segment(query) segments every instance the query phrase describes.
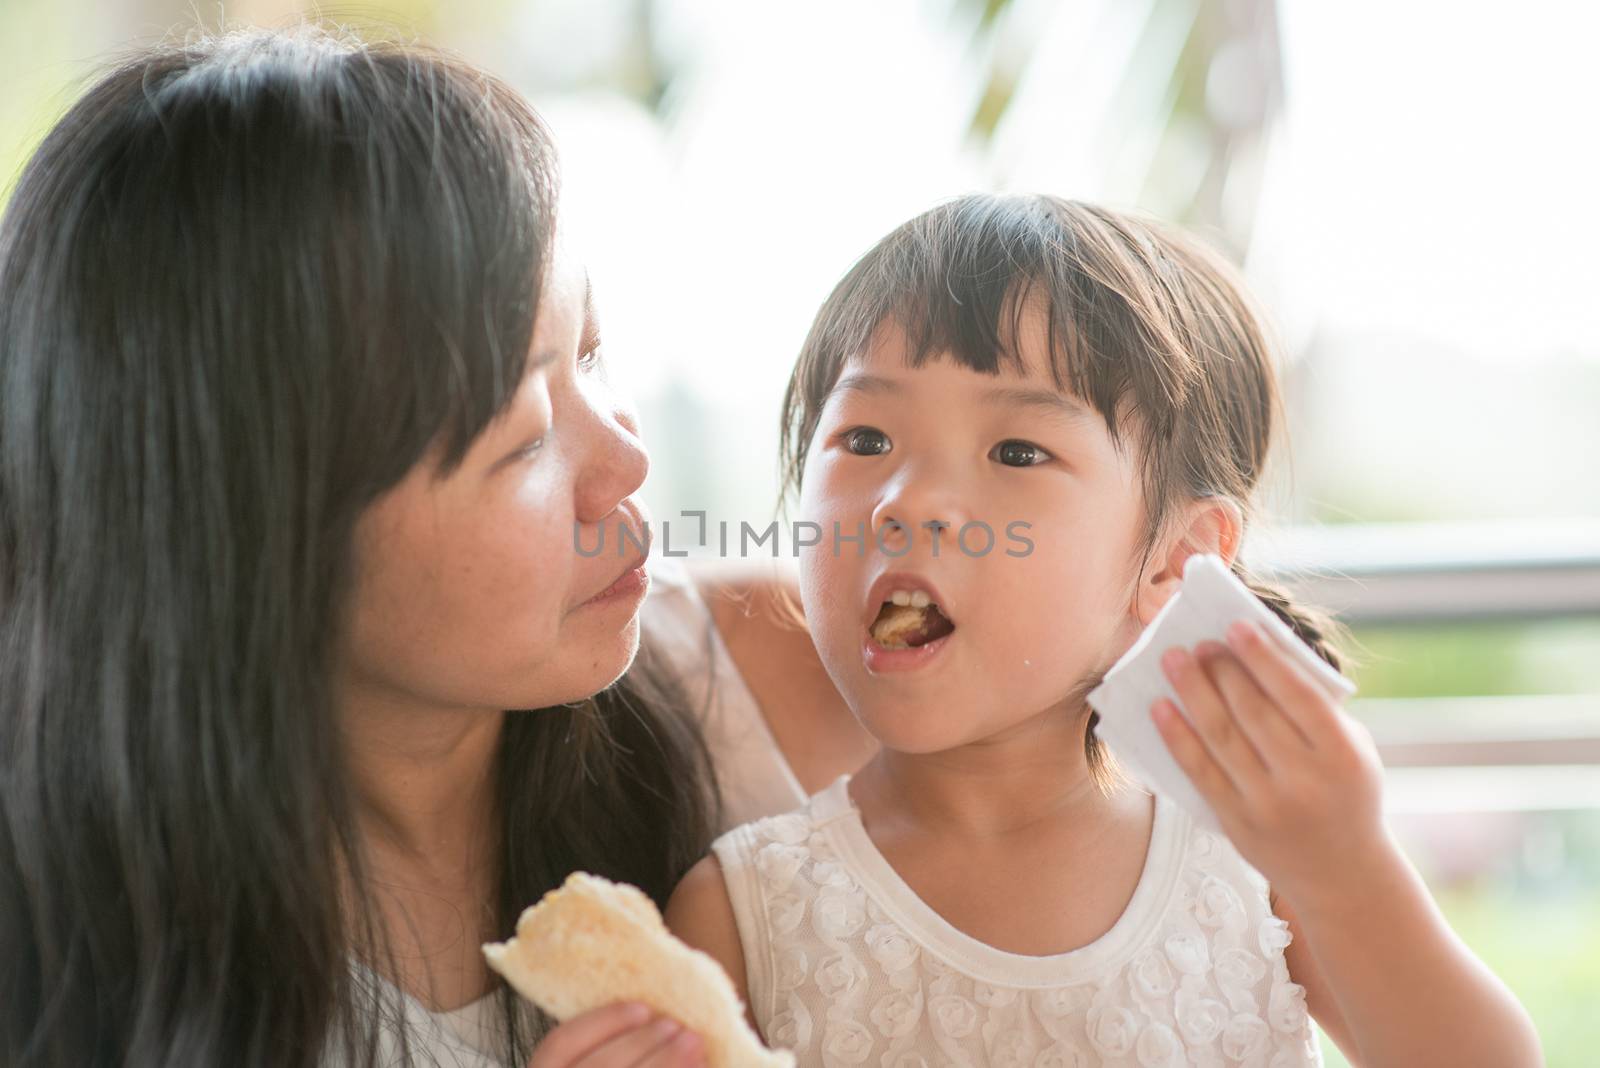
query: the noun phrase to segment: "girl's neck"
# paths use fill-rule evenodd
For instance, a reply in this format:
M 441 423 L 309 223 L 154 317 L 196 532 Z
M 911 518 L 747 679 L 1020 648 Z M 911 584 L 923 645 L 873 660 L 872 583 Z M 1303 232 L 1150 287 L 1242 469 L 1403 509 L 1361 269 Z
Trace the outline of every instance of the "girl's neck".
M 981 741 L 937 753 L 913 754 L 884 749 L 853 778 L 850 792 L 866 818 L 892 821 L 910 829 L 956 839 L 985 840 L 1026 832 L 1044 822 L 1064 818 L 1088 818 L 1115 804 L 1090 773 L 1084 745 L 1084 717 L 1059 708 L 1047 711 Z

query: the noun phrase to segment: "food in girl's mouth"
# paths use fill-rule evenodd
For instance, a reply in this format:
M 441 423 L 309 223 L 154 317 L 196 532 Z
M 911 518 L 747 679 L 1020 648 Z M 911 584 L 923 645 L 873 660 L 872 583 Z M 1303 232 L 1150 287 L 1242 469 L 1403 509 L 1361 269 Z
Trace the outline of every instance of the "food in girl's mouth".
M 931 600 L 925 591 L 896 591 L 890 600 L 884 603 L 870 630 L 873 640 L 886 649 L 905 649 L 919 647 L 946 636 L 955 630 L 955 626 Z
M 639 889 L 584 873 L 573 873 L 564 884 L 521 914 L 514 939 L 482 947 L 487 960 L 518 992 L 560 1021 L 616 1001 L 640 1001 L 702 1037 L 708 1068 L 795 1068 L 792 1053 L 769 1051 L 746 1023 L 745 1011 L 727 975 L 713 958 L 680 942 L 666 928 L 653 902 Z

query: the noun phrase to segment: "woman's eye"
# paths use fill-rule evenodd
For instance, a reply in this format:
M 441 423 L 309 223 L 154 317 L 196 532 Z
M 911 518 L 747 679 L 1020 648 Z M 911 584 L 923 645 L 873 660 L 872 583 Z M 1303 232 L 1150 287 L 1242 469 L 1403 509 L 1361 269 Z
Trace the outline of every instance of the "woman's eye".
M 601 364 L 602 335 L 598 326 L 591 315 L 586 318 L 585 326 L 580 336 L 576 366 L 581 371 L 588 371 Z
M 846 432 L 843 438 L 847 451 L 855 455 L 868 456 L 884 455 L 891 450 L 891 442 L 882 432 L 872 428 L 857 428 Z
M 991 452 L 991 458 L 1006 466 L 1021 467 L 1034 466 L 1045 462 L 1052 458 L 1051 454 L 1040 447 L 1029 442 L 1018 440 L 1010 440 L 999 443 Z

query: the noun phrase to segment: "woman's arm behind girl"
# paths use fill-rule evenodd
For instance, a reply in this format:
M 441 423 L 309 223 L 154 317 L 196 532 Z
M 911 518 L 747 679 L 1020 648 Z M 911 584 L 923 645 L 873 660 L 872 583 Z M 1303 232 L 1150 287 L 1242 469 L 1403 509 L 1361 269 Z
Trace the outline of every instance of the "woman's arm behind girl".
M 1294 937 L 1287 955 L 1293 980 L 1306 988 L 1308 1009 L 1348 1055 L 1362 1066 L 1450 1064 L 1506 1067 L 1544 1063 L 1536 1030 L 1518 1000 L 1454 934 L 1381 818 L 1382 769 L 1370 736 L 1252 624 L 1236 624 L 1227 644 L 1169 651 L 1162 664 L 1193 719 L 1193 728 L 1164 701 L 1152 713 L 1172 753 L 1213 808 L 1236 849 L 1276 888 L 1275 912 L 1289 923 Z

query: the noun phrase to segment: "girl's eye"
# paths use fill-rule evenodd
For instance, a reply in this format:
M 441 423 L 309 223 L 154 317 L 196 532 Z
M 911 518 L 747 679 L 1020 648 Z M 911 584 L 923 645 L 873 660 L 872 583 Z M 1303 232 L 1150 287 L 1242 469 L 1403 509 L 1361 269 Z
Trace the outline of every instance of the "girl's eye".
M 874 428 L 864 427 L 850 430 L 844 434 L 843 441 L 847 450 L 852 454 L 864 456 L 876 456 L 888 453 L 892 447 L 888 437 Z
M 1016 467 L 1034 466 L 1044 463 L 1053 458 L 1049 452 L 1030 442 L 1018 440 L 1008 440 L 1000 443 L 991 451 L 990 457 L 1004 465 Z

